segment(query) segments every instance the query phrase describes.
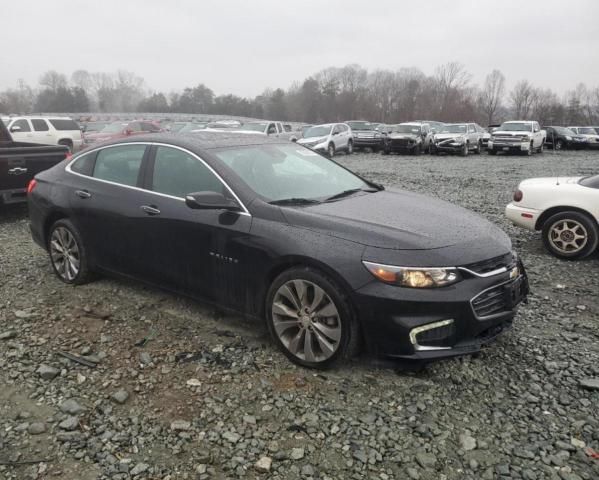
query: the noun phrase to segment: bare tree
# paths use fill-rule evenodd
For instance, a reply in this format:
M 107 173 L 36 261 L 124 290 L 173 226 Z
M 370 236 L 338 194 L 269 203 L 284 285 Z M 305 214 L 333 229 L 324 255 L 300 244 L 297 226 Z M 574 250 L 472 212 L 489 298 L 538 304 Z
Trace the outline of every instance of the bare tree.
M 467 72 L 461 63 L 453 61 L 437 67 L 434 76 L 435 89 L 433 92 L 438 100 L 437 105 L 440 107 L 438 113 L 438 118 L 444 120 L 452 120 L 455 115 L 455 109 L 459 104 L 461 91 L 466 88 L 472 76 Z
M 501 106 L 501 104 L 505 91 L 505 78 L 501 71 L 496 69 L 486 76 L 482 91 L 480 93 L 479 99 L 480 109 L 486 116 L 487 125 L 493 124 L 496 116 Z
M 54 91 L 58 90 L 60 88 L 67 88 L 67 79 L 65 75 L 57 72 L 55 70 L 51 70 L 46 72 L 40 77 L 39 84 L 42 86 Z
M 535 88 L 526 80 L 522 80 L 516 84 L 510 94 L 514 116 L 518 119 L 528 119 L 531 113 L 532 106 L 534 102 L 536 94 Z

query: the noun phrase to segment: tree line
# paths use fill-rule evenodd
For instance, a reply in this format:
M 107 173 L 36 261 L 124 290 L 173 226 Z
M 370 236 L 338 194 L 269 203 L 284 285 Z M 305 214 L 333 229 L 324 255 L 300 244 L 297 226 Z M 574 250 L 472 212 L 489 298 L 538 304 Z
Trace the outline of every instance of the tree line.
M 370 71 L 356 64 L 326 68 L 286 88 L 267 89 L 255 98 L 244 98 L 233 94 L 215 95 L 214 91 L 202 83 L 179 91 L 158 92 L 148 89 L 143 78 L 127 71 L 108 73 L 77 70 L 69 77 L 53 70 L 44 73 L 34 88 L 20 80 L 15 87 L 0 92 L 0 112 L 23 114 L 35 112 L 72 113 L 84 112 L 113 113 L 120 112 L 214 114 L 315 123 L 361 119 L 390 123 L 419 119 L 447 121 L 475 121 L 485 126 L 508 119 L 534 119 L 546 125 L 599 125 L 599 87 L 588 87 L 582 82 L 561 96 L 550 89 L 538 88 L 526 80 L 520 80 L 507 92 L 505 76 L 498 70 L 491 71 L 480 85 L 475 84 L 465 66 L 457 61 L 438 66 L 430 76 L 415 68 L 402 68 L 396 71 L 381 69 Z

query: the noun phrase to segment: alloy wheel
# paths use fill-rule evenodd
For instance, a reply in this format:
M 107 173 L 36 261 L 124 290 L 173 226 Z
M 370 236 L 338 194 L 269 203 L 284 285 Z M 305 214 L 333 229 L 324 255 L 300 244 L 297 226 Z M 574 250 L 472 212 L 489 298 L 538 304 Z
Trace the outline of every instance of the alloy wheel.
M 577 221 L 568 219 L 562 219 L 553 224 L 549 230 L 549 240 L 555 249 L 562 253 L 569 254 L 573 254 L 582 250 L 586 245 L 588 241 L 588 233 L 585 227 Z
M 79 272 L 81 260 L 79 247 L 73 234 L 65 227 L 59 226 L 53 230 L 50 240 L 50 255 L 52 263 L 57 273 L 65 280 L 69 282 L 73 281 Z
M 274 331 L 285 348 L 293 355 L 299 359 L 309 362 L 323 362 L 333 356 L 339 347 L 342 335 L 342 325 L 340 315 L 337 307 L 328 294 L 320 286 L 305 280 L 290 280 L 282 285 L 275 293 L 272 304 L 272 316 Z

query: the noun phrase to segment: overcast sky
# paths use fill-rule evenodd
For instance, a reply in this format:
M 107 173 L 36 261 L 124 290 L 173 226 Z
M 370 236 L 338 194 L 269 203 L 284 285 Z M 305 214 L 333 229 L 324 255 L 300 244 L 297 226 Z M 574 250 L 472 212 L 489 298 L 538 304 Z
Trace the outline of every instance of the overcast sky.
M 203 82 L 218 94 L 231 93 L 243 96 L 255 96 L 267 88 L 286 87 L 326 67 L 357 63 L 369 69 L 384 68 L 416 67 L 431 75 L 438 64 L 454 60 L 464 63 L 476 82 L 482 82 L 486 74 L 496 67 L 504 73 L 510 86 L 520 79 L 528 79 L 538 86 L 562 93 L 580 82 L 599 87 L 599 0 L 424 0 L 397 1 L 389 0 L 181 0 L 168 2 L 164 0 L 67 0 L 19 1 L 2 0 L 0 22 L 4 46 L 0 51 L 0 89 L 14 87 L 20 77 L 34 87 L 43 71 L 53 69 L 69 75 L 76 69 L 111 72 L 124 68 L 143 77 L 149 89 L 168 92 Z

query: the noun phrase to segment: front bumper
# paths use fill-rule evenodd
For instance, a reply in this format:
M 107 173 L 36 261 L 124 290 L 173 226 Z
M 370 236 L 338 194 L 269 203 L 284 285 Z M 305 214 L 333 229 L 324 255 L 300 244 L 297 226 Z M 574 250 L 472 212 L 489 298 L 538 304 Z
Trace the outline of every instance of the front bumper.
M 365 147 L 378 148 L 382 146 L 382 138 L 363 138 L 354 136 L 353 141 L 354 147 L 359 148 Z
M 464 144 L 463 143 L 457 144 L 453 144 L 453 142 L 450 142 L 446 143 L 439 143 L 435 144 L 434 148 L 439 152 L 452 153 L 460 153 L 462 152 L 464 148 Z
M 538 220 L 542 212 L 541 210 L 516 206 L 512 202 L 506 206 L 505 213 L 506 217 L 515 224 L 526 229 L 534 231 Z
M 403 288 L 374 281 L 356 291 L 354 297 L 369 350 L 378 355 L 417 360 L 428 360 L 474 353 L 511 327 L 519 303 L 526 299 L 529 290 L 527 277 L 523 265 L 518 263 L 518 275 L 511 279 L 511 268 L 506 272 L 488 277 L 471 276 L 452 286 L 434 289 L 417 289 Z M 430 325 L 438 328 L 427 329 Z
M 392 142 L 388 142 L 384 144 L 384 149 L 388 152 L 400 152 L 398 153 L 407 152 L 413 152 L 417 147 L 423 145 L 420 143 L 404 143 Z
M 528 152 L 530 149 L 530 142 L 515 142 L 493 141 L 489 140 L 487 144 L 487 149 L 490 150 L 509 152 Z

